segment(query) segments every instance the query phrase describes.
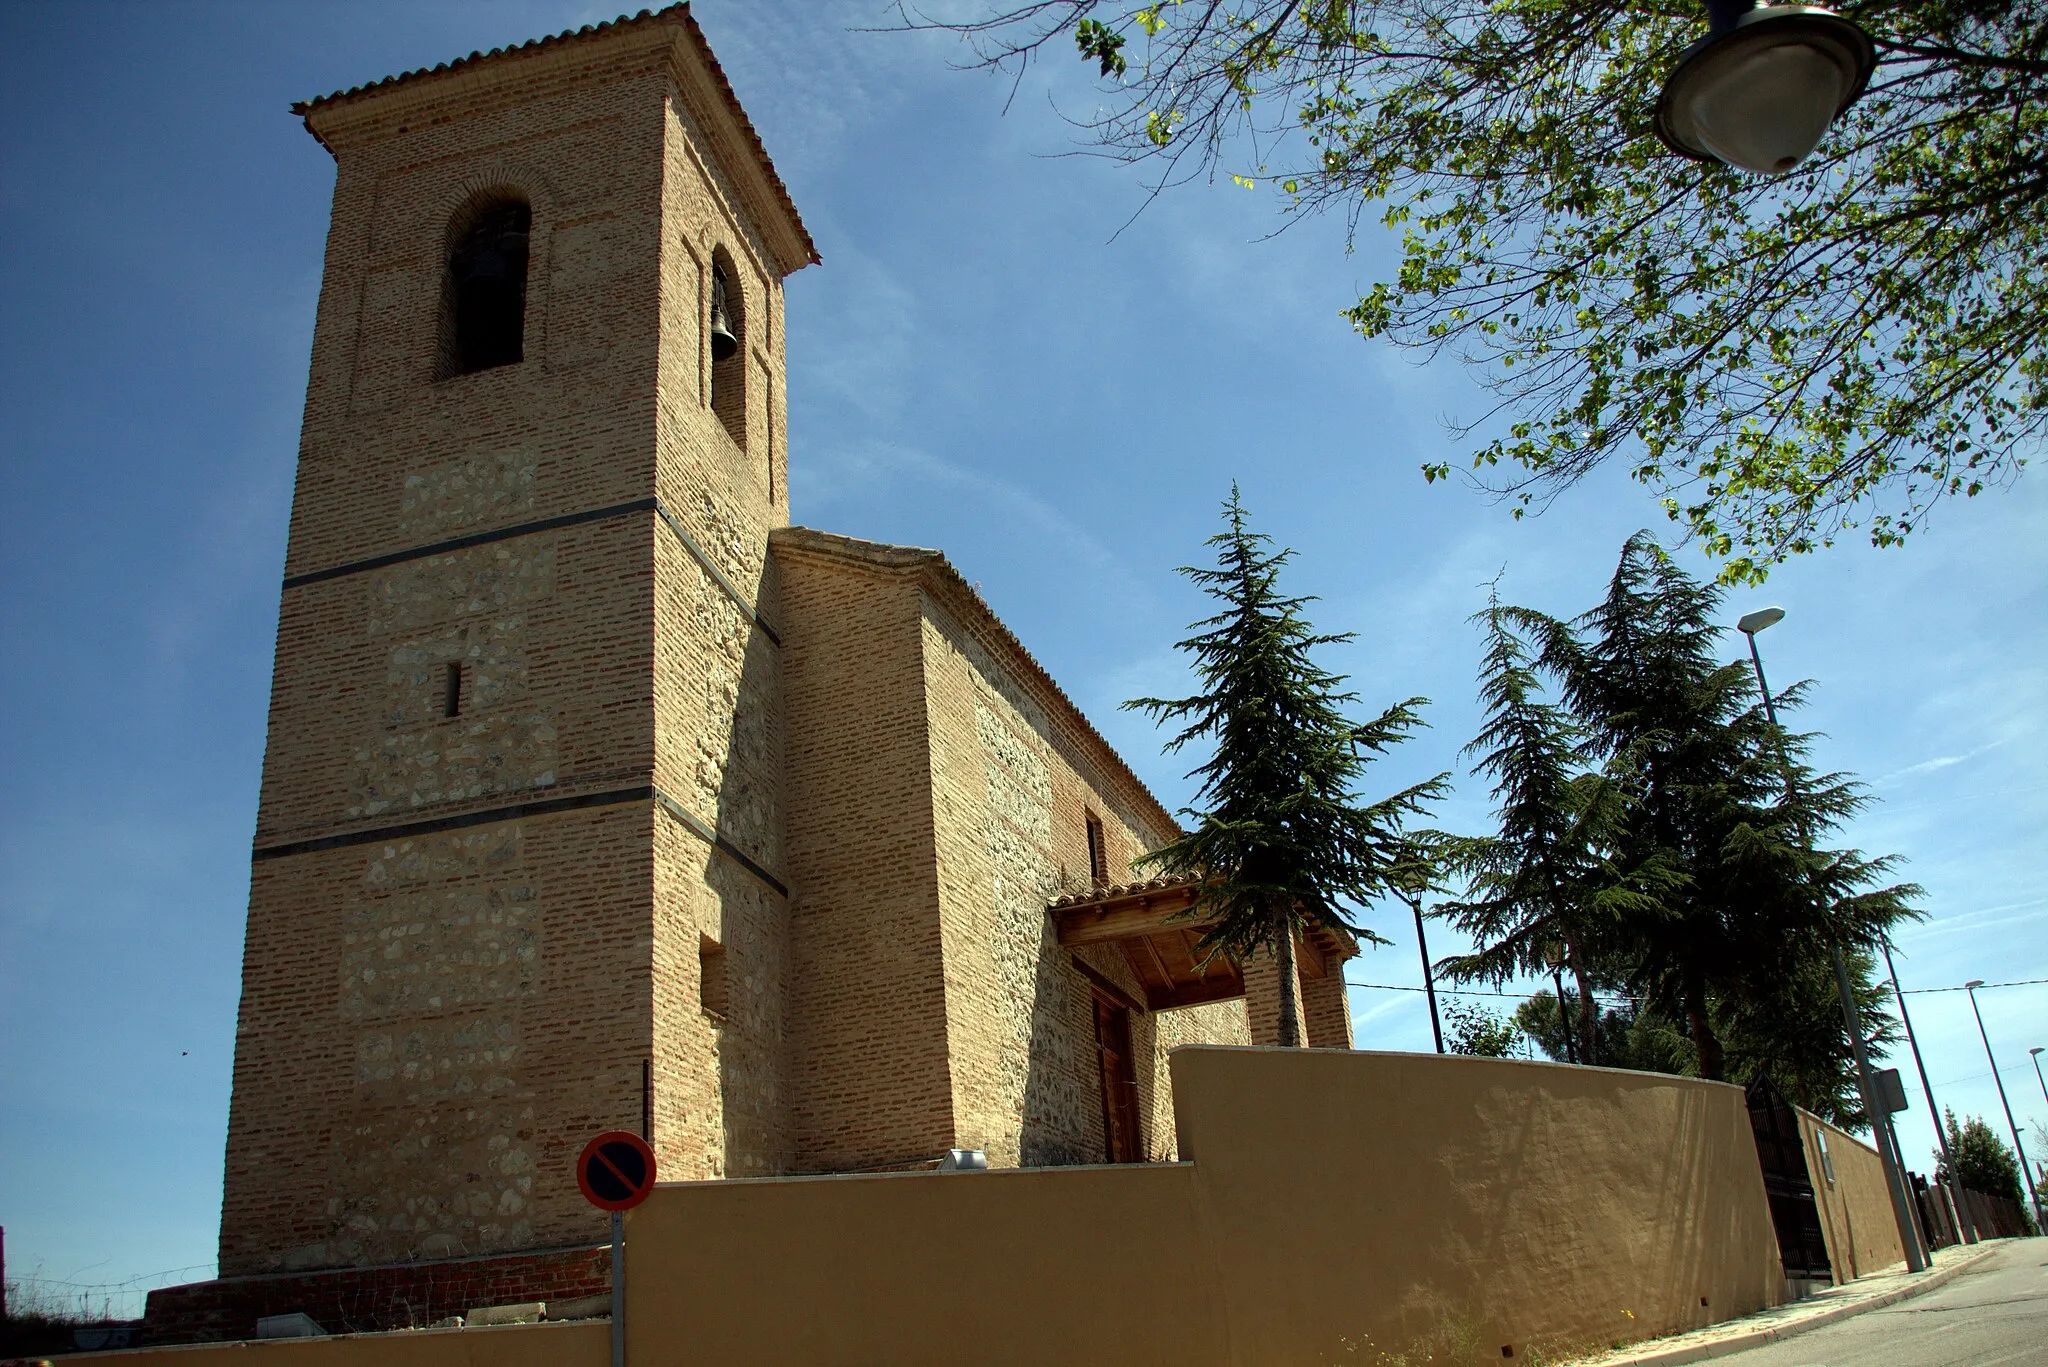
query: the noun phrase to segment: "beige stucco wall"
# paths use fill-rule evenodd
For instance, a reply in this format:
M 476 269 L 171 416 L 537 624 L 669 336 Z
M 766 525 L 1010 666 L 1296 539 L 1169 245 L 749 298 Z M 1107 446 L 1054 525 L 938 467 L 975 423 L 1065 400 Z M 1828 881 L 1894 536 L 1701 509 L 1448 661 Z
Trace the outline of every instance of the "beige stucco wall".
M 635 1363 L 734 1362 L 1298 1363 L 1409 1352 L 1450 1363 L 1594 1346 L 1696 1326 L 1774 1303 L 1781 1279 L 1742 1096 L 1736 1088 L 1643 1074 L 1422 1055 L 1188 1048 L 1173 1057 L 1182 1164 L 665 1186 L 630 1221 L 629 1281 L 634 1311 L 629 1352 Z
M 1904 1255 L 1878 1152 L 1844 1131 L 1800 1109 L 1798 1117 L 1810 1178 L 1816 1195 L 1827 1249 L 1837 1285 L 1903 1262 Z M 1820 1151 L 1823 1135 L 1834 1175 L 1830 1179 Z
M 1691 1328 L 1776 1303 L 1782 1278 L 1742 1092 L 1727 1085 L 1615 1070 L 1416 1054 L 1190 1050 L 1174 1057 L 1182 1151 L 1200 1175 L 1206 1216 L 1221 1259 L 1231 1339 L 1241 1362 L 1316 1361 L 1348 1351 L 1430 1352 L 1442 1361 L 1501 1361 L 1501 1346 L 1555 1353 Z
M 1451 1056 L 1192 1046 L 1171 1058 L 1181 1163 L 665 1184 L 627 1220 L 628 1359 L 638 1367 L 667 1364 L 960 1363 L 1244 1365 L 1425 1359 L 1444 1366 L 1556 1355 L 1699 1326 L 1775 1303 L 1783 1285 L 1742 1092 L 1734 1087 L 1658 1075 Z M 514 1362 L 465 1355 L 483 1334 L 391 1336 L 421 1363 Z M 253 1348 L 264 1367 L 354 1367 L 347 1346 Z M 215 1360 L 165 1352 L 127 1358 L 172 1367 Z M 594 1363 L 595 1335 L 549 1361 Z

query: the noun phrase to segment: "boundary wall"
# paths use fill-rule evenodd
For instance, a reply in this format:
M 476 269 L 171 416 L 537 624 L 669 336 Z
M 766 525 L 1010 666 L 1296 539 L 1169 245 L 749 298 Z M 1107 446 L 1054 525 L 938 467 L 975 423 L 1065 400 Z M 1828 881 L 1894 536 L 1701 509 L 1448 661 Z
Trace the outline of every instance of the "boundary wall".
M 1429 1055 L 1189 1046 L 1171 1056 L 1181 1163 L 1152 1166 L 680 1185 L 661 1188 L 629 1225 L 629 1303 L 664 1309 L 629 1317 L 629 1356 L 636 1367 L 709 1360 L 723 1363 L 888 1362 L 1251 1364 L 1432 1357 L 1439 1363 L 1554 1355 L 1702 1326 L 1779 1302 L 1784 1284 L 1742 1092 L 1733 1086 L 1619 1071 Z
M 1471 1363 L 1550 1358 L 1704 1326 L 1780 1302 L 1784 1283 L 1741 1089 L 1652 1074 L 1451 1056 L 1190 1045 L 1171 1056 L 1180 1162 L 1123 1166 L 778 1178 L 664 1184 L 627 1221 L 628 1360 L 636 1367 L 691 1363 L 772 1364 L 1302 1364 L 1324 1361 Z M 409 1364 L 517 1363 L 467 1352 L 478 1331 L 333 1340 L 328 1355 L 262 1357 L 260 1367 L 355 1367 L 347 1343 L 407 1341 Z M 172 1367 L 215 1367 L 173 1348 L 123 1359 Z M 411 1358 L 412 1344 L 447 1339 L 441 1356 Z M 597 1362 L 564 1337 L 561 1363 Z
M 1877 1150 L 1805 1110 L 1796 1108 L 1811 1181 L 1817 1200 L 1826 1245 L 1837 1286 L 1903 1263 L 1905 1256 Z

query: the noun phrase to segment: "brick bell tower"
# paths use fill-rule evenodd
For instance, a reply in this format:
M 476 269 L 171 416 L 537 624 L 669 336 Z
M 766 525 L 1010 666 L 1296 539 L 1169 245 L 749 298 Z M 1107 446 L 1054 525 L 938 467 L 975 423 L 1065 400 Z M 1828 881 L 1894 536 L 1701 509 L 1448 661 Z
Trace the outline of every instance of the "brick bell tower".
M 781 667 L 768 532 L 787 523 L 782 279 L 818 258 L 805 228 L 686 5 L 368 84 L 295 107 L 338 165 L 285 566 L 244 960 L 220 1245 L 223 1278 L 591 1245 L 605 1229 L 566 1176 L 579 1144 L 601 1128 L 649 1131 L 667 1177 L 784 1172 L 793 1161 L 782 1038 L 787 963 Z

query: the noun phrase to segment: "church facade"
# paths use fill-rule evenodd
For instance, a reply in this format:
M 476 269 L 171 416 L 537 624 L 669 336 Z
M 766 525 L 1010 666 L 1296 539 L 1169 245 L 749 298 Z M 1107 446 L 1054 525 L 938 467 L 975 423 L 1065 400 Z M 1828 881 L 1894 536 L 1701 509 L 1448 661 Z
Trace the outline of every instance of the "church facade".
M 665 1180 L 929 1168 L 950 1148 L 980 1148 L 995 1166 L 1161 1161 L 1176 1156 L 1164 1056 L 1179 1044 L 1271 1042 L 1273 966 L 1200 959 L 1188 887 L 1143 881 L 1133 862 L 1174 834 L 1172 818 L 943 555 L 790 526 L 783 279 L 819 259 L 806 229 L 687 7 L 680 5 L 314 99 L 296 109 L 338 165 L 285 568 L 245 951 L 220 1246 L 220 1277 L 242 1282 L 587 1251 L 605 1230 L 569 1177 L 573 1154 L 595 1131 L 630 1128 L 651 1139 Z M 1300 954 L 1310 1044 L 1350 1047 L 1340 965 L 1356 946 L 1324 935 Z

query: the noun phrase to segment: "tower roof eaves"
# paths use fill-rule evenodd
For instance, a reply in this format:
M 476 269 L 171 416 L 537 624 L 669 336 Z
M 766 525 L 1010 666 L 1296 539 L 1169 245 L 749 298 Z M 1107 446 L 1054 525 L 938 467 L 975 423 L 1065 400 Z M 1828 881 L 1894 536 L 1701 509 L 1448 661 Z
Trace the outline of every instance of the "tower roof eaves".
M 751 151 L 766 185 L 791 227 L 800 259 L 786 263 L 788 271 L 822 260 L 786 186 L 704 34 L 691 13 L 688 0 L 656 10 L 642 9 L 636 14 L 469 55 L 426 68 L 417 68 L 319 97 L 295 102 L 289 108 L 305 122 L 309 132 L 331 152 L 333 148 L 315 125 L 314 116 L 320 112 L 389 93 L 401 87 L 425 85 L 437 79 L 472 73 L 488 66 L 658 26 L 681 28 L 714 82 L 723 105 Z

